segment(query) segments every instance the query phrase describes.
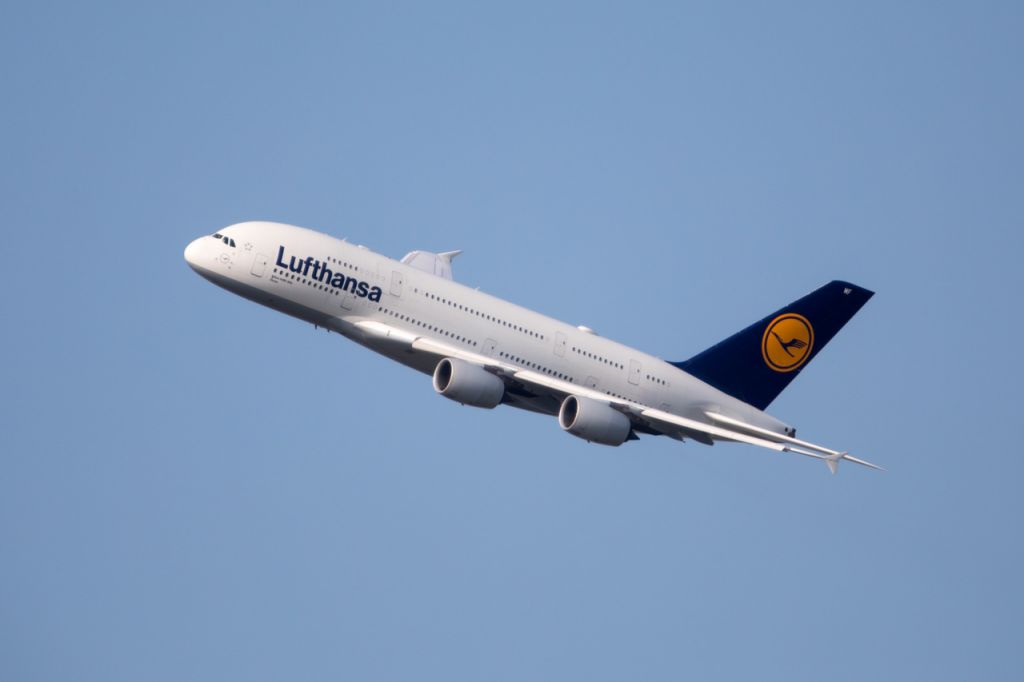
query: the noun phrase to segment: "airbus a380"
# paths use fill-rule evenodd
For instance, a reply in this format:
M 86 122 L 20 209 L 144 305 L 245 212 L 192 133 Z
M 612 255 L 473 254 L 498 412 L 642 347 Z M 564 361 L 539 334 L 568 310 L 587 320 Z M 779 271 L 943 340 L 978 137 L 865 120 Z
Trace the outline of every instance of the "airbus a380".
M 246 221 L 192 241 L 183 252 L 188 265 L 203 277 L 230 292 L 341 335 L 432 377 L 436 393 L 465 405 L 491 409 L 503 404 L 556 417 L 562 429 L 589 442 L 618 446 L 645 433 L 712 445 L 717 441 L 738 442 L 823 460 L 834 474 L 841 460 L 881 468 L 849 454 L 796 438 L 795 429 L 763 411 L 874 293 L 848 282 L 832 281 L 684 362 L 668 362 L 600 336 L 587 327 L 569 325 L 453 281 L 451 264 L 458 251 L 439 253 L 413 251 L 398 261 L 323 233 L 279 223 Z

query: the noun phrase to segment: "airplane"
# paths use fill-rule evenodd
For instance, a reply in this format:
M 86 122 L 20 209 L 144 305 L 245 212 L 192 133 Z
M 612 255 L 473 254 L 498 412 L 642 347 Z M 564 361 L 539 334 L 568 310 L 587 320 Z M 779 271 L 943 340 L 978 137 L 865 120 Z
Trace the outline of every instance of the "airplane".
M 324 233 L 281 223 L 253 221 L 235 224 L 190 242 L 184 252 L 186 263 L 202 277 L 234 294 L 333 332 L 432 377 L 433 388 L 439 395 L 465 405 L 491 409 L 503 404 L 555 417 L 563 431 L 590 442 L 616 447 L 646 434 L 702 443 L 737 442 L 822 460 L 833 474 L 844 460 L 875 469 L 881 467 L 841 451 L 796 438 L 796 429 L 763 411 L 871 297 L 874 292 L 844 281 L 832 281 L 687 360 L 672 363 L 605 338 L 587 327 L 569 325 L 454 281 L 451 261 L 462 252 L 412 251 L 399 261 Z

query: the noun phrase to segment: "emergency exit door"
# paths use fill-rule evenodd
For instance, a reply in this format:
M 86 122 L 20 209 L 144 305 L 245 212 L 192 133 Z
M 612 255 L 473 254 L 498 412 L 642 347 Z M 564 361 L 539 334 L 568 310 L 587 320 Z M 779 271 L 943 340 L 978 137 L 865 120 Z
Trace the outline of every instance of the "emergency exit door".
M 630 384 L 639 385 L 642 371 L 642 367 L 639 361 L 631 359 L 629 365 L 629 371 L 628 380 Z

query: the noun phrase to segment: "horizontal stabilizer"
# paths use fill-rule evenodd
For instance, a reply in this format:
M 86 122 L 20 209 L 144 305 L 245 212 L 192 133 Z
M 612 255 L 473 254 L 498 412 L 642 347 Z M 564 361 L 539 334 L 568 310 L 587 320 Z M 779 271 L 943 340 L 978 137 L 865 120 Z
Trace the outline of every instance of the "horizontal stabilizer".
M 833 474 L 837 471 L 839 462 L 844 460 L 859 464 L 874 469 L 884 471 L 884 468 L 862 459 L 851 456 L 848 452 L 842 452 L 821 446 L 793 437 L 778 433 L 720 414 L 708 411 L 704 413 L 712 420 L 764 438 L 769 441 L 787 444 L 787 451 L 824 460 Z

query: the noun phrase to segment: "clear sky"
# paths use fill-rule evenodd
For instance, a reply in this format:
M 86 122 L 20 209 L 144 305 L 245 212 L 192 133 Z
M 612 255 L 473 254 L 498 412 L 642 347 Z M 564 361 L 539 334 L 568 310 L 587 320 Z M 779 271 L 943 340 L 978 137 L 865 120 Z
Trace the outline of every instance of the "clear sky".
M 0 680 L 711 680 L 1020 679 L 1024 662 L 1020 318 L 1024 153 L 1024 18 L 1020 3 L 505 3 L 23 3 L 0 11 L 0 197 L 4 234 L 0 504 Z M 320 229 L 398 258 L 411 249 L 466 251 L 455 263 L 456 279 L 671 360 L 682 360 L 830 279 L 847 278 L 878 294 L 770 409 L 812 440 L 847 449 L 890 468 L 885 474 L 847 466 L 833 478 L 821 464 L 737 445 L 703 446 L 650 437 L 617 449 L 588 445 L 561 432 L 553 419 L 511 410 L 477 411 L 437 398 L 428 379 L 343 340 L 223 292 L 191 273 L 181 255 L 190 239 L 248 218 L 277 220 Z

